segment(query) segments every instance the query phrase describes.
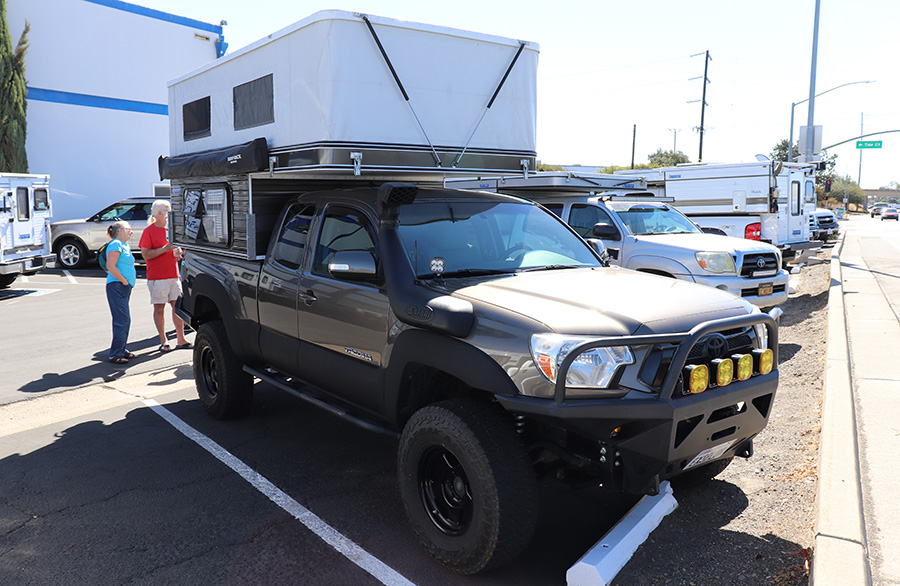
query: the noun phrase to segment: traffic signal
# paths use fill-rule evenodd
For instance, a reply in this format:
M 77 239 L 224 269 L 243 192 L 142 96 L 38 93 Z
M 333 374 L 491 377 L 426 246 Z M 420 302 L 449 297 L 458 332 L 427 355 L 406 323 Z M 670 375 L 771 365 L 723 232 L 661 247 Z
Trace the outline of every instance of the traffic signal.
M 826 180 L 825 183 L 825 187 L 824 189 L 825 193 L 829 193 L 831 191 L 832 181 L 830 180 Z

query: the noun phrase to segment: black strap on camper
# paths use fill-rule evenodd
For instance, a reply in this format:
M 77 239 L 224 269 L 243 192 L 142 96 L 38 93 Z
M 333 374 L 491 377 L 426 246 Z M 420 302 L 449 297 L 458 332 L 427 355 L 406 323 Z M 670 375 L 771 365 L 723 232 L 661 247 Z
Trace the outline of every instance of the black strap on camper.
M 471 141 L 488 111 L 492 106 L 500 91 L 521 54 L 526 44 L 526 41 L 519 41 L 519 47 L 487 105 L 482 115 L 472 132 L 464 147 L 452 166 L 456 167 L 459 163 L 462 157 L 466 151 Z
M 410 99 L 395 69 L 374 28 L 367 15 L 363 14 L 359 14 L 366 24 L 381 53 L 381 54 L 406 102 L 418 124 L 422 133 L 425 137 L 432 151 L 435 162 L 438 167 L 442 166 L 442 162 L 415 111 L 411 104 Z

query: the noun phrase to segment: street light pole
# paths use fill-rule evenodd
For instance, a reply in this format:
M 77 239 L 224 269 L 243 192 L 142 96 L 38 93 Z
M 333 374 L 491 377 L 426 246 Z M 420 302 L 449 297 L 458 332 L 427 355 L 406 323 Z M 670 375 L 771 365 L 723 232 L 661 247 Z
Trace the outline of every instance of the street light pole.
M 673 153 L 677 152 L 677 135 L 678 129 L 667 129 L 672 132 L 673 132 L 674 136 L 673 141 Z
M 808 101 L 808 98 L 792 104 L 791 113 L 791 126 L 789 135 L 788 156 L 788 161 L 793 163 L 793 141 L 794 119 L 794 112 L 795 106 L 799 105 Z M 865 81 L 858 81 L 845 83 L 816 94 L 814 97 L 818 97 L 830 92 L 850 85 L 874 83 L 874 80 L 869 80 Z
M 814 121 L 815 89 L 818 39 L 820 8 L 820 0 L 816 0 L 815 8 L 814 29 L 810 81 L 809 100 L 806 143 L 804 152 L 805 162 L 811 162 L 814 145 Z

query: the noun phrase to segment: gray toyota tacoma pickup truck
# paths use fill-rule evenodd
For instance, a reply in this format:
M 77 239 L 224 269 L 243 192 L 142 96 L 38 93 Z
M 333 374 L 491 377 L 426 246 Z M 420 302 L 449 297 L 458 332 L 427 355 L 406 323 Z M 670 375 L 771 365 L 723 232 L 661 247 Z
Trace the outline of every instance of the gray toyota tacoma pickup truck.
M 184 292 L 178 311 L 197 331 L 193 360 L 198 395 L 209 414 L 220 419 L 247 414 L 256 378 L 266 381 L 365 427 L 400 437 L 397 463 L 400 492 L 412 526 L 429 553 L 455 571 L 468 574 L 511 560 L 527 546 L 535 529 L 538 479 L 576 483 L 588 481 L 622 493 L 654 494 L 664 479 L 679 477 L 709 478 L 722 471 L 734 457 L 750 457 L 754 438 L 768 423 L 778 382 L 777 308 L 766 314 L 742 299 L 712 288 L 610 266 L 564 222 L 534 203 L 506 195 L 419 188 L 409 183 L 386 183 L 379 186 L 308 192 L 283 198 L 283 210 L 273 212 L 267 252 L 253 257 L 227 253 L 227 224 L 197 220 L 191 234 L 222 242 L 222 250 L 187 246 L 182 275 Z M 197 208 L 197 197 L 206 197 L 200 209 L 217 210 L 231 190 L 184 187 L 185 207 L 174 190 L 177 214 Z

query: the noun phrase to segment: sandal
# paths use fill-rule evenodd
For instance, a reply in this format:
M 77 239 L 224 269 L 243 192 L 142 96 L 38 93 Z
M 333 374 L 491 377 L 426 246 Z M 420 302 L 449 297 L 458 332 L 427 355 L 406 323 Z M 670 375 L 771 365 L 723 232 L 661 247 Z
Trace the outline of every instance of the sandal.
M 162 353 L 167 353 L 172 351 L 172 348 L 167 344 L 164 344 L 160 345 L 159 350 Z
M 189 342 L 184 343 L 186 344 L 179 344 L 174 347 L 177 349 L 193 349 L 193 344 Z
M 137 355 L 131 352 L 126 352 L 123 356 L 124 358 L 129 359 L 133 359 L 137 357 Z
M 116 364 L 124 364 L 128 363 L 128 359 L 122 356 L 116 356 L 114 357 L 109 358 L 109 362 Z

